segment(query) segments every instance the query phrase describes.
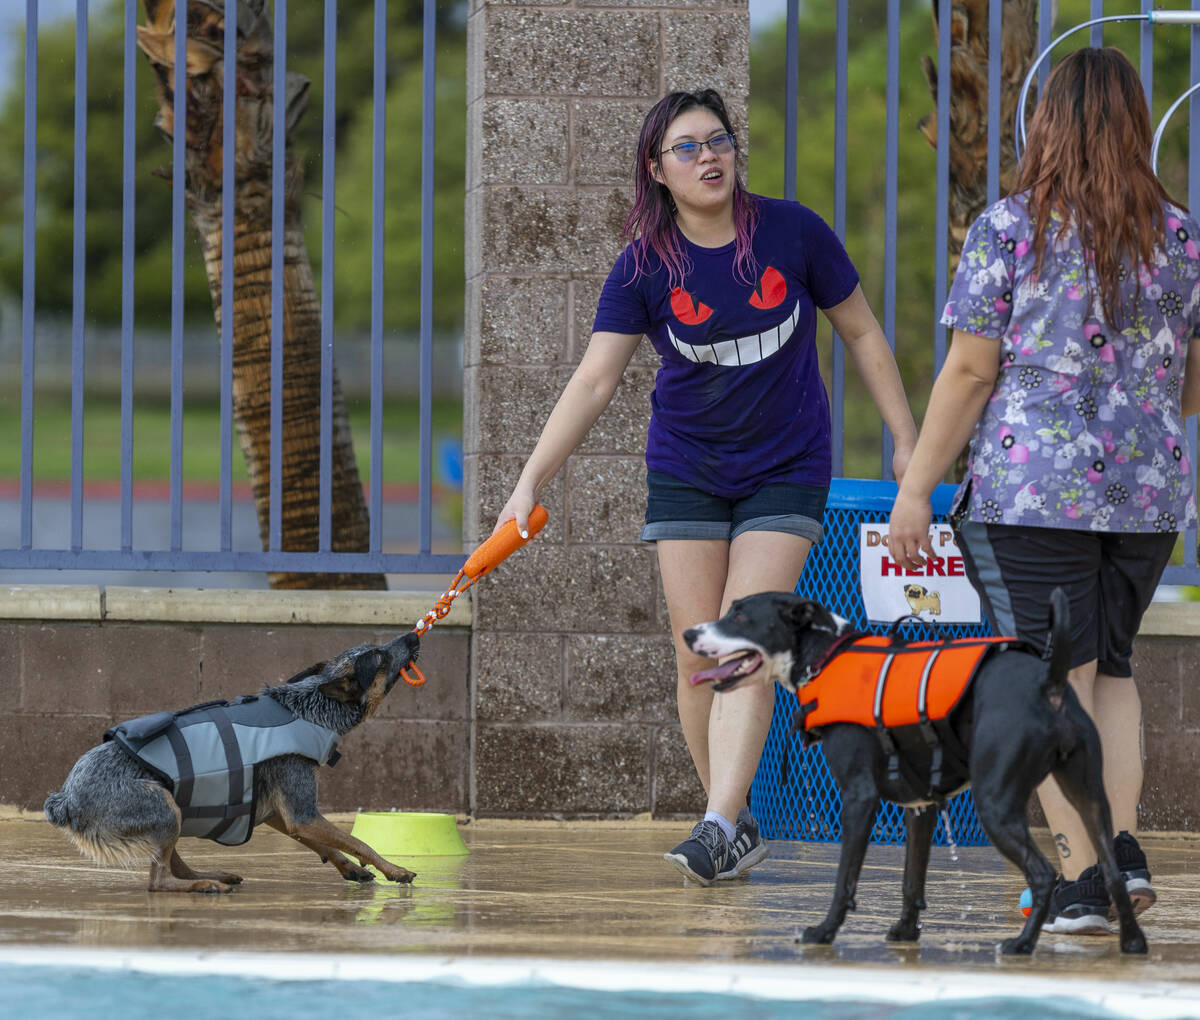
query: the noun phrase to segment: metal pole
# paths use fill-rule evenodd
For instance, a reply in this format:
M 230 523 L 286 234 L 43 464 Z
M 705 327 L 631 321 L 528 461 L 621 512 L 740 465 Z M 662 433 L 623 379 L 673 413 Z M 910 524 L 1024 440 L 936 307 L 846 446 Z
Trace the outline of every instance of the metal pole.
M 287 0 L 276 0 L 273 55 L 273 84 L 271 290 L 271 355 L 270 456 L 268 544 L 271 551 L 279 551 L 281 547 L 283 393 L 284 269 L 284 226 L 286 135 L 286 52 Z
M 172 192 L 172 264 L 170 405 L 170 518 L 171 550 L 182 549 L 182 452 L 184 267 L 187 111 L 187 19 L 176 17 L 174 36 L 174 98 Z
M 229 2 L 225 10 L 224 60 L 223 78 L 222 199 L 221 338 L 219 391 L 220 395 L 220 473 L 219 492 L 220 548 L 226 550 L 232 549 L 232 426 L 234 281 L 236 180 L 235 176 L 237 97 L 237 3 Z
M 86 237 L 87 181 L 86 173 L 87 121 L 88 0 L 77 0 L 76 15 L 74 133 L 74 167 L 73 240 L 71 434 L 71 549 L 82 549 L 83 515 L 83 461 L 84 417 Z
M 383 323 L 385 212 L 386 80 L 386 40 L 387 0 L 375 0 L 373 78 L 372 205 L 371 310 L 370 449 L 370 519 L 369 550 L 377 554 L 382 547 L 383 415 Z
M 898 181 L 899 33 L 899 4 L 889 4 L 887 21 L 885 169 L 885 205 L 884 330 L 889 344 L 894 354 L 896 343 Z M 881 439 L 881 477 L 888 480 L 894 477 L 892 466 L 894 443 L 889 429 L 884 424 Z
M 421 245 L 420 299 L 419 434 L 419 467 L 418 548 L 421 553 L 429 553 L 432 543 L 431 484 L 432 436 L 432 314 L 433 309 L 434 189 L 436 59 L 436 0 L 424 0 L 422 71 Z
M 797 169 L 799 62 L 798 14 L 799 0 L 788 0 L 786 20 L 785 97 L 785 127 L 784 198 L 795 201 L 797 195 Z
M 32 548 L 35 331 L 36 216 L 38 29 L 38 0 L 27 0 L 24 79 L 24 97 L 22 268 L 22 339 L 20 513 L 20 548 Z
M 848 100 L 848 0 L 838 0 L 836 15 L 835 44 L 836 59 L 835 104 L 834 203 L 834 230 L 844 243 L 846 232 L 846 164 Z M 837 477 L 844 472 L 844 351 L 835 330 L 832 342 L 832 374 L 833 406 L 831 410 L 832 473 Z
M 136 0 L 126 0 L 124 30 L 123 157 L 122 197 L 121 316 L 121 436 L 120 445 L 121 475 L 121 548 L 127 550 L 132 549 L 132 487 L 134 348 L 133 321 L 134 315 L 135 207 L 136 151 L 136 132 L 135 109 L 137 54 L 136 43 L 137 9 Z
M 319 524 L 318 549 L 323 552 L 330 550 L 331 538 L 332 469 L 333 322 L 334 292 L 335 283 L 334 214 L 336 206 L 336 79 L 337 0 L 325 0 L 323 77 L 322 224 L 321 300 L 321 354 L 319 464 Z
M 949 101 L 950 85 L 951 13 L 949 0 L 938 0 L 939 6 L 937 117 L 935 251 L 934 365 L 936 375 L 945 360 L 947 342 L 946 329 L 940 321 L 947 290 L 948 260 L 948 214 L 950 134 Z

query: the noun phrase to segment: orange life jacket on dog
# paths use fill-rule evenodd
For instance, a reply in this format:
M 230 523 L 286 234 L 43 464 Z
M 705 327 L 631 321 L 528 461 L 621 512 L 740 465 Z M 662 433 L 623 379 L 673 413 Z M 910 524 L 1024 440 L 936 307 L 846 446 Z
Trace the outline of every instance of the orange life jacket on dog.
M 849 634 L 828 651 L 826 659 L 796 691 L 799 706 L 793 726 L 804 729 L 806 744 L 819 739 L 821 727 L 836 723 L 851 723 L 874 730 L 887 757 L 888 780 L 908 786 L 904 800 L 939 799 L 944 767 L 949 765 L 953 775 L 967 776 L 967 753 L 946 719 L 963 699 L 986 656 L 1021 642 L 1011 637 L 986 637 L 907 643 L 895 636 Z M 929 752 L 928 774 L 919 775 L 900 749 L 904 744 L 892 730 L 918 731 Z
M 998 645 L 1012 643 L 1013 638 L 979 638 L 898 645 L 888 636 L 861 636 L 840 648 L 815 677 L 797 691 L 806 730 L 837 722 L 854 723 L 869 727 L 897 727 L 945 718 L 961 700 L 984 657 Z

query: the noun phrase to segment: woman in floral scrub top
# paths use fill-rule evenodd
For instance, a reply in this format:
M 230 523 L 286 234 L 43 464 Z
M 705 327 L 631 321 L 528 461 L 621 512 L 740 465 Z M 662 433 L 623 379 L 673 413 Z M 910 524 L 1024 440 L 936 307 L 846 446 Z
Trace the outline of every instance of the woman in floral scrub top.
M 898 561 L 916 567 L 929 554 L 930 494 L 969 437 L 969 465 L 951 512 L 968 571 L 996 633 L 1016 634 L 1040 647 L 1047 637 L 1050 592 L 1061 585 L 1069 597 L 1071 617 L 1071 684 L 1098 727 L 1103 750 L 1105 785 L 1114 817 L 1116 857 L 1138 912 L 1156 901 L 1146 861 L 1134 835 L 1142 782 L 1141 706 L 1130 668 L 1133 639 L 1181 530 L 1197 523 L 1184 418 L 1200 409 L 1200 346 L 1189 343 L 1200 331 L 1200 227 L 1187 211 L 1170 200 L 1149 165 L 1151 133 L 1147 104 L 1137 73 L 1119 50 L 1088 48 L 1069 55 L 1051 74 L 1031 124 L 1018 192 L 983 211 L 968 233 L 942 321 L 955 329 L 949 355 L 934 387 L 916 450 L 899 490 L 890 524 L 890 548 Z M 1061 869 L 1045 930 L 1074 933 L 1107 933 L 1108 899 L 1085 828 L 1051 778 L 1038 791 L 1058 849 Z

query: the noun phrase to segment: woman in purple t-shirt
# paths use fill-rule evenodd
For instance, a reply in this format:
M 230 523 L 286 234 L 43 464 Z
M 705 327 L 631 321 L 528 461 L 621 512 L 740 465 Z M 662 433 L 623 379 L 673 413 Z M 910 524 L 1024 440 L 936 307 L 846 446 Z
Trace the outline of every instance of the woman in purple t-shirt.
M 828 317 L 852 355 L 894 439 L 893 469 L 900 478 L 915 442 L 915 430 L 890 348 L 858 285 L 858 277 L 837 237 L 810 209 L 749 194 L 737 175 L 734 131 L 717 92 L 672 93 L 655 105 L 643 123 L 635 164 L 635 202 L 624 229 L 628 243 L 606 281 L 587 351 L 558 401 L 496 525 L 514 518 L 523 532 L 536 499 L 609 403 L 641 336 L 649 337 L 661 359 L 652 401 L 646 456 L 649 492 L 643 539 L 655 542 L 677 658 L 677 699 L 683 734 L 709 802 L 706 816 L 666 859 L 701 885 L 738 876 L 768 853 L 744 805 L 772 718 L 773 687 L 750 684 L 715 699 L 708 684 L 692 687 L 688 677 L 712 664 L 690 652 L 680 637 L 685 629 L 720 616 L 735 598 L 765 590 L 793 590 L 811 545 L 819 540 L 830 477 L 830 420 L 815 347 L 816 310 Z
M 1138 912 L 1155 902 L 1146 861 L 1134 835 L 1142 781 L 1140 701 L 1130 667 L 1132 643 L 1176 542 L 1176 533 L 1197 521 L 1183 419 L 1200 408 L 1200 346 L 1189 343 L 1200 331 L 1200 228 L 1186 211 L 1171 202 L 1151 169 L 1149 109 L 1136 70 L 1116 49 L 1082 49 L 1065 58 L 1050 76 L 1031 123 L 1017 193 L 986 209 L 970 228 L 942 321 L 955 329 L 950 352 L 931 394 L 921 436 L 890 519 L 890 548 L 899 561 L 915 565 L 929 553 L 930 493 L 970 436 L 969 465 L 952 513 L 970 577 L 996 631 L 1045 645 L 1051 590 L 1061 585 L 1071 601 L 1071 683 L 1099 730 L 1118 863 Z M 1038 791 L 1058 849 L 1062 874 L 1052 894 L 1045 930 L 1069 933 L 1107 932 L 1109 901 L 1085 827 L 1051 778 Z

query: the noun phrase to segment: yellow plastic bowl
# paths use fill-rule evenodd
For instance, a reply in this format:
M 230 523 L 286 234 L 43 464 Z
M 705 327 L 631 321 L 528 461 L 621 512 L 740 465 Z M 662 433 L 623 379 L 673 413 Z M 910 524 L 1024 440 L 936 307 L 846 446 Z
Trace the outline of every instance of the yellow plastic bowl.
M 469 853 L 459 833 L 455 817 L 449 814 L 412 812 L 358 812 L 352 828 L 352 835 L 366 843 L 384 857 L 437 856 L 461 856 Z

